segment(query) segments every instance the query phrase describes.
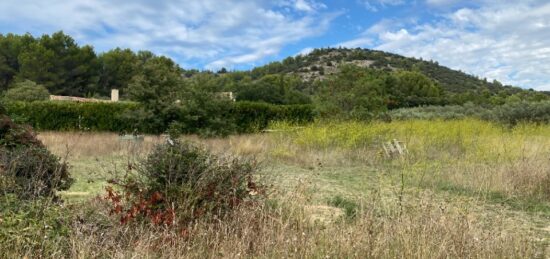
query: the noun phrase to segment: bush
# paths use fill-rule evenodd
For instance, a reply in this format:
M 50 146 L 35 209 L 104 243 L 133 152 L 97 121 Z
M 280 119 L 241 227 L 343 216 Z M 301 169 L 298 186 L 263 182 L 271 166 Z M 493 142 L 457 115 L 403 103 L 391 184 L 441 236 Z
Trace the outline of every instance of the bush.
M 481 119 L 489 121 L 493 121 L 512 126 L 522 122 L 535 123 L 550 123 L 550 101 L 532 102 L 515 102 L 507 103 L 503 105 L 490 108 L 486 108 L 470 103 L 464 105 L 436 106 L 430 106 L 411 108 L 403 108 L 390 111 L 386 115 L 395 120 L 401 120 L 424 119 L 430 120 L 439 119 L 460 119 L 468 117 Z
M 293 123 L 303 123 L 312 122 L 314 119 L 314 109 L 313 105 L 274 105 L 265 103 L 253 102 L 237 102 L 232 113 L 235 118 L 235 121 L 239 132 L 243 133 L 259 131 L 266 128 L 271 121 L 285 121 Z
M 2 251 L 2 258 L 20 258 L 32 251 L 32 256 L 36 258 L 47 258 L 62 251 L 66 251 L 69 243 L 68 237 L 71 230 L 67 221 L 69 217 L 70 209 L 51 202 L 49 198 L 30 200 L 20 200 L 13 196 L 5 196 L 1 198 L 0 215 L 1 215 L 0 226 L 0 251 Z
M 496 121 L 506 124 L 511 125 L 515 125 L 522 122 L 539 123 L 550 123 L 550 101 L 545 101 L 541 102 L 524 102 L 508 103 L 504 105 L 494 108 L 489 118 Z
M 125 195 L 121 195 L 109 188 L 107 198 L 113 202 L 113 212 L 121 215 L 121 222 L 125 223 L 133 219 L 149 219 L 155 224 L 163 224 L 170 225 L 176 222 L 187 223 L 199 218 L 209 216 L 222 217 L 227 212 L 249 200 L 257 189 L 252 180 L 254 169 L 253 164 L 235 159 L 225 159 L 217 157 L 200 148 L 184 142 L 172 141 L 172 144 L 166 144 L 158 145 L 154 150 L 137 168 L 136 177 L 130 177 L 119 183 L 123 188 Z M 126 197 L 128 207 L 124 208 L 120 197 Z
M 462 119 L 468 117 L 472 117 L 479 118 L 486 117 L 488 113 L 490 113 L 489 109 L 478 106 L 471 103 L 468 103 L 464 105 L 434 106 L 429 106 L 410 108 L 404 108 L 393 110 L 387 113 L 390 118 L 394 120 L 401 120 L 424 119 L 428 120 L 441 119 L 447 120 L 454 119 Z
M 0 187 L 2 187 L 3 195 L 10 194 L 14 194 L 20 198 L 29 199 L 45 196 L 55 196 L 55 191 L 68 189 L 72 182 L 68 172 L 66 164 L 60 161 L 55 155 L 51 154 L 35 136 L 30 129 L 18 125 L 12 122 L 9 117 L 0 114 Z
M 28 101 L 26 102 L 48 100 L 50 95 L 47 89 L 43 85 L 39 85 L 34 82 L 29 80 L 26 80 L 22 82 L 16 83 L 14 87 L 7 90 L 4 97 L 6 100 L 15 101 Z

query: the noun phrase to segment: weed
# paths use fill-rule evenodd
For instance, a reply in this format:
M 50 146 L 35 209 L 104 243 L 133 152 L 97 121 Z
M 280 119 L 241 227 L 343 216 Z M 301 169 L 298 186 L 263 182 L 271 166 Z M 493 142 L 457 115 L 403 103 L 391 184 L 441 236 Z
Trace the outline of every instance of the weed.
M 343 209 L 346 217 L 348 219 L 355 219 L 358 214 L 359 209 L 359 205 L 355 202 L 339 195 L 335 196 L 329 200 L 328 204 L 335 207 Z

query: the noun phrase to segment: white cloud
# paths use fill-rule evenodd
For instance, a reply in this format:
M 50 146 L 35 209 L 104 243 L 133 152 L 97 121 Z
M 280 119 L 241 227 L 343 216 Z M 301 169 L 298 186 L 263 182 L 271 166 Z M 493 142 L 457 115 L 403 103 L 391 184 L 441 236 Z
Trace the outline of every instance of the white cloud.
M 426 3 L 433 6 L 450 6 L 455 4 L 461 1 L 459 0 L 426 0 Z
M 295 0 L 293 4 L 293 5 L 296 10 L 308 12 L 312 12 L 317 11 L 317 10 L 326 8 L 326 5 L 312 1 L 302 0 Z
M 176 58 L 181 63 L 210 63 L 209 68 L 213 68 L 217 65 L 230 66 L 258 61 L 268 56 L 275 55 L 286 45 L 324 32 L 334 16 L 320 11 L 327 7 L 313 0 L 272 1 L 262 0 L 245 1 L 235 0 L 160 0 L 156 1 L 142 0 L 73 0 L 69 1 L 61 0 L 1 0 L 0 5 L 0 24 L 9 25 L 11 31 L 49 33 L 60 30 L 74 36 L 79 42 L 88 43 L 104 51 L 118 46 L 136 49 L 147 49 Z
M 509 1 L 497 1 L 495 3 L 474 9 L 461 9 L 448 14 L 435 21 L 417 25 L 401 26 L 397 28 L 393 28 L 381 23 L 373 26 L 362 35 L 350 42 L 358 42 L 365 41 L 364 47 L 368 47 L 426 59 L 433 59 L 446 66 L 518 86 L 535 88 L 539 90 L 550 90 L 550 35 L 550 4 L 543 1 L 525 1 L 521 3 L 513 3 Z M 373 39 L 373 44 L 367 44 Z
M 306 47 L 308 48 L 305 48 L 300 51 L 296 54 L 294 56 L 302 55 L 303 56 L 310 54 L 312 51 L 313 53 L 314 48 L 310 47 Z
M 377 12 L 380 8 L 384 8 L 388 6 L 396 6 L 405 4 L 405 0 L 358 0 L 358 2 L 362 5 L 368 10 L 373 12 Z

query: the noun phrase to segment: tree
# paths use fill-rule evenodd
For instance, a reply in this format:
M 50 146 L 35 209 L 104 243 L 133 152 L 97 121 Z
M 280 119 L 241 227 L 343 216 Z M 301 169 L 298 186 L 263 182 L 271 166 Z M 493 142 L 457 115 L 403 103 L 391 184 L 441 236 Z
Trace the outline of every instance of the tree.
M 52 62 L 56 59 L 55 54 L 52 50 L 49 50 L 36 41 L 29 46 L 24 52 L 19 55 L 18 62 L 20 67 L 19 72 L 16 77 L 16 81 L 30 80 L 36 82 L 45 86 L 48 90 L 52 90 L 56 94 L 55 87 L 60 85 L 59 74 L 54 71 L 55 64 Z
M 390 97 L 389 97 L 391 105 L 390 108 L 409 107 L 432 104 L 438 104 L 442 90 L 436 83 L 426 76 L 419 72 L 415 71 L 399 71 L 394 74 L 394 79 L 390 79 L 391 83 L 388 80 L 388 89 Z
M 51 88 L 46 85 L 51 92 L 56 94 L 80 96 L 90 95 L 94 93 L 96 85 L 98 81 L 98 64 L 96 55 L 92 46 L 87 46 L 79 47 L 77 43 L 69 36 L 60 31 L 53 34 L 51 36 L 45 35 L 40 38 L 40 44 L 54 53 L 53 67 L 52 72 L 57 76 L 56 81 L 51 83 L 56 85 Z
M 148 125 L 149 128 L 143 129 L 149 132 L 162 133 L 167 129 L 169 124 L 178 118 L 177 101 L 182 100 L 181 89 L 185 87 L 185 83 L 182 76 L 182 70 L 170 59 L 163 57 L 153 57 L 146 60 L 143 66 L 141 73 L 134 76 L 129 83 L 127 92 L 131 100 L 139 102 L 143 104 L 143 108 L 134 114 L 127 115 L 135 119 L 136 127 L 140 125 Z
M 275 104 L 306 104 L 311 103 L 311 99 L 305 94 L 297 90 L 297 88 L 303 88 L 302 86 L 303 82 L 297 77 L 293 76 L 287 76 L 280 74 L 273 75 L 267 75 L 255 81 L 241 84 L 236 88 L 237 96 L 237 100 L 242 101 L 248 101 L 265 102 Z
M 339 73 L 329 76 L 326 80 L 319 82 L 319 92 L 315 99 L 316 107 L 319 114 L 324 117 L 333 117 L 366 120 L 370 119 L 380 112 L 386 110 L 385 101 L 387 98 L 384 87 L 384 81 L 381 72 L 369 69 L 365 69 L 352 65 L 347 65 L 342 67 Z
M 23 49 L 18 57 L 19 69 L 16 79 L 21 80 L 28 79 L 44 85 L 51 93 L 62 95 L 67 95 L 84 96 L 93 93 L 98 80 L 97 73 L 97 59 L 93 48 L 89 46 L 79 47 L 70 36 L 66 35 L 62 32 L 58 32 L 51 35 L 43 35 L 40 39 L 29 44 Z
M 0 91 L 7 90 L 8 86 L 12 83 L 19 70 L 19 65 L 18 58 L 21 52 L 24 50 L 30 45 L 37 41 L 30 34 L 20 35 L 22 36 L 11 34 L 4 35 L 0 34 Z
M 101 54 L 98 59 L 100 65 L 99 72 L 99 81 L 97 89 L 98 92 L 103 95 L 108 95 L 111 89 L 119 89 L 123 94 L 132 78 L 140 72 L 141 63 L 137 55 L 129 49 L 123 49 L 117 48 L 115 49 Z
M 25 80 L 25 81 L 17 83 L 5 93 L 4 98 L 11 101 L 25 101 L 29 102 L 34 101 L 49 100 L 49 93 L 47 89 L 43 85 L 39 85 L 34 82 L 29 80 Z
M 154 57 L 145 61 L 141 73 L 134 76 L 130 81 L 128 88 L 128 92 L 130 99 L 146 104 L 155 106 L 164 103 L 176 101 L 178 98 L 177 93 L 179 88 L 183 87 L 182 69 L 170 59 L 165 57 Z

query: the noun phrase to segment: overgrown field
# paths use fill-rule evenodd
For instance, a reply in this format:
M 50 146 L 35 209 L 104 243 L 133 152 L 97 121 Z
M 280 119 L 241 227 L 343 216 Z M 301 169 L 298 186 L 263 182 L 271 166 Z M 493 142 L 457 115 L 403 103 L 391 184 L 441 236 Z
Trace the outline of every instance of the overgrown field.
M 111 180 L 123 177 L 129 167 L 151 152 L 155 144 L 167 142 L 162 137 L 146 136 L 143 142 L 121 141 L 116 134 L 42 132 L 38 136 L 52 152 L 60 156 L 68 155 L 69 169 L 76 181 L 69 190 L 59 193 L 64 203 L 27 203 L 23 209 L 16 201 L 2 201 L 6 206 L 0 209 L 0 252 L 6 257 L 134 258 L 238 258 L 242 257 L 271 258 L 291 257 L 300 258 L 550 258 L 550 125 L 520 124 L 512 128 L 473 119 L 442 121 L 415 120 L 392 122 L 317 122 L 306 126 L 298 127 L 284 123 L 274 123 L 268 133 L 204 139 L 193 136 L 181 137 L 224 157 L 230 156 L 255 161 L 259 169 L 254 176 L 256 182 L 265 186 L 265 193 L 253 194 L 257 202 L 249 206 L 240 206 L 222 218 L 203 218 L 183 226 L 158 226 L 145 221 L 122 224 L 117 216 L 111 214 L 105 190 Z M 403 143 L 408 151 L 402 155 L 387 157 L 382 145 L 395 139 Z

